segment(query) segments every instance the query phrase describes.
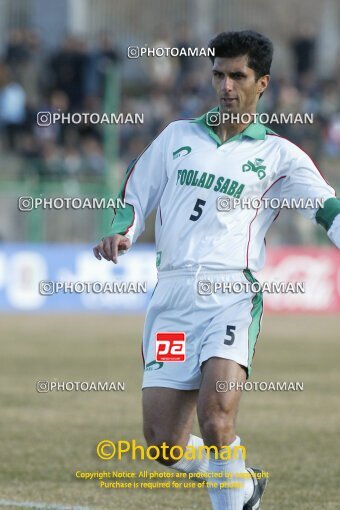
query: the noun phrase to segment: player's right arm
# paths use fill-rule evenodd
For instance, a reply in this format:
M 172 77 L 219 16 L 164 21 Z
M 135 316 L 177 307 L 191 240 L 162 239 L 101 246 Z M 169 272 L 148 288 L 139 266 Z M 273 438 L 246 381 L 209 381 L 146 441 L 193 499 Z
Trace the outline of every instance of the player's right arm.
M 110 231 L 93 250 L 95 257 L 100 261 L 102 257 L 117 264 L 118 256 L 125 253 L 138 238 L 145 229 L 145 220 L 152 210 L 158 205 L 167 182 L 167 173 L 166 144 L 169 128 L 166 128 L 145 150 L 137 159 L 132 162 L 129 166 L 117 197 L 125 202 L 125 207 L 120 207 L 115 210 L 115 214 Z

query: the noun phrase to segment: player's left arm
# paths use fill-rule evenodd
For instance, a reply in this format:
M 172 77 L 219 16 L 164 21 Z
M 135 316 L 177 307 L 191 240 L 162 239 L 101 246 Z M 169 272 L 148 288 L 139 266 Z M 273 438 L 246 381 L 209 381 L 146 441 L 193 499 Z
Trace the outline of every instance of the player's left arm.
M 306 217 L 323 226 L 332 242 L 340 249 L 340 200 L 336 198 L 334 189 L 326 182 L 310 158 L 304 152 L 300 151 L 292 161 L 281 188 L 281 198 L 295 199 L 297 200 L 302 199 L 305 201 L 308 199 L 323 201 L 323 207 L 315 207 L 299 208 L 299 211 Z

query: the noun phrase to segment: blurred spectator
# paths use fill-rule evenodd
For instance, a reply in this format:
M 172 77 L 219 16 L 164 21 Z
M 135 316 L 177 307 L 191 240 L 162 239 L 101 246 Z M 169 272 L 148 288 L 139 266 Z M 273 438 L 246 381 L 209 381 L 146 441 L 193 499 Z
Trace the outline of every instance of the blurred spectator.
M 41 46 L 41 42 L 38 33 L 32 30 L 27 30 L 25 33 L 25 43 L 26 57 L 22 62 L 19 69 L 17 70 L 18 80 L 25 90 L 27 98 L 27 107 L 31 113 L 36 109 L 39 103 L 41 91 L 45 83 L 46 78 L 45 75 L 45 58 Z
M 100 142 L 96 137 L 92 136 L 87 136 L 83 141 L 82 148 L 83 154 L 82 171 L 86 174 L 91 175 L 97 177 L 103 176 L 104 172 L 105 161 L 102 146 Z
M 315 31 L 312 25 L 307 23 L 302 23 L 301 27 L 297 36 L 292 42 L 292 48 L 293 52 L 294 62 L 295 71 L 298 83 L 304 74 L 314 69 L 315 65 L 315 54 L 316 42 Z
M 175 83 L 178 70 L 177 58 L 170 55 L 165 55 L 163 56 L 157 56 L 146 59 L 151 69 L 151 78 L 155 85 L 158 85 L 165 90 L 171 90 Z M 159 34 L 156 39 L 150 46 L 153 48 L 170 48 L 174 46 L 174 44 L 166 29 L 159 30 Z
M 85 95 L 85 91 L 86 75 L 88 71 L 89 59 L 84 41 L 75 36 L 67 36 L 62 43 L 61 48 L 54 54 L 50 60 L 50 66 L 52 77 L 52 81 L 53 87 L 62 91 L 67 95 L 70 105 L 70 111 L 79 111 L 82 105 Z
M 11 149 L 15 148 L 17 137 L 21 132 L 26 119 L 26 111 L 25 107 L 26 99 L 26 95 L 24 90 L 19 83 L 17 83 L 10 78 L 10 71 L 7 65 L 3 63 L 0 63 L 0 129 L 4 132 L 8 147 Z
M 26 47 L 25 34 L 24 30 L 17 28 L 13 28 L 8 35 L 7 46 L 5 52 L 5 61 L 8 65 L 13 73 L 14 77 L 20 65 L 24 63 L 28 56 L 28 48 Z
M 71 145 L 71 146 L 65 148 L 63 156 L 63 167 L 62 171 L 66 174 L 67 177 L 76 177 L 82 173 L 82 168 L 83 168 L 81 155 L 78 150 L 76 146 Z
M 179 28 L 178 33 L 178 37 L 176 38 L 174 46 L 178 48 L 184 48 L 186 51 L 190 48 L 194 48 L 198 46 L 198 45 L 193 39 L 190 26 L 186 24 L 182 24 Z M 181 81 L 191 72 L 195 69 L 195 59 L 182 55 L 178 56 L 179 66 L 179 80 Z
M 87 95 L 94 97 L 104 98 L 105 88 L 105 81 L 107 73 L 111 65 L 115 65 L 120 61 L 117 49 L 115 49 L 110 39 L 110 34 L 104 33 L 100 35 L 98 47 L 89 58 L 89 64 L 87 69 L 86 84 L 86 91 Z
M 64 167 L 62 157 L 62 149 L 56 146 L 53 141 L 48 141 L 43 145 L 41 153 L 41 166 L 39 169 L 40 177 L 44 180 L 62 180 L 65 176 L 66 172 L 64 171 Z
M 38 141 L 36 137 L 31 133 L 25 132 L 22 137 L 18 149 L 18 154 L 22 157 L 23 163 L 20 169 L 19 176 L 21 180 L 25 180 L 32 177 L 34 178 L 38 176 L 41 168 L 40 149 Z
M 33 130 L 36 137 L 42 142 L 48 140 L 61 143 L 64 139 L 64 133 L 67 128 L 67 124 L 53 123 L 51 122 L 53 113 L 60 113 L 64 112 L 67 113 L 69 109 L 69 101 L 67 96 L 63 91 L 55 90 L 51 94 L 49 100 L 46 101 L 40 104 L 39 112 L 36 112 Z
M 325 142 L 325 151 L 328 156 L 332 158 L 340 158 L 340 112 L 331 117 L 326 133 Z
M 340 99 L 339 92 L 340 80 L 338 83 L 332 80 L 330 80 L 325 82 L 321 88 L 321 92 L 319 102 L 319 112 L 325 119 L 340 111 Z

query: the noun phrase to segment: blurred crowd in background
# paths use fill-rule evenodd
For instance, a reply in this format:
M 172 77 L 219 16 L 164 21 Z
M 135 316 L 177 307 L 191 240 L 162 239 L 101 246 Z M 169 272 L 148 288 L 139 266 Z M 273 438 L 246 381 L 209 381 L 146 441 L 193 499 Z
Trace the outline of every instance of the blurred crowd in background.
M 103 175 L 105 159 L 102 127 L 98 125 L 55 125 L 41 128 L 37 124 L 37 112 L 104 112 L 106 73 L 111 65 L 119 66 L 122 78 L 120 112 L 144 113 L 144 125 L 119 125 L 119 158 L 122 168 L 135 158 L 165 125 L 177 118 L 193 118 L 215 106 L 216 101 L 209 77 L 210 62 L 206 57 L 162 57 L 128 60 L 126 56 L 126 48 L 114 46 L 109 33 L 101 33 L 91 48 L 84 39 L 70 35 L 52 52 L 45 51 L 38 33 L 33 30 L 16 28 L 10 31 L 0 62 L 0 107 L 1 153 L 14 158 L 18 169 L 18 178 L 23 179 L 33 175 L 42 179 L 99 178 Z M 294 68 L 290 76 L 276 74 L 272 76 L 270 85 L 260 102 L 261 112 L 314 113 L 314 125 L 271 125 L 272 129 L 301 146 L 317 161 L 324 157 L 331 159 L 340 158 L 340 73 L 327 79 L 318 79 L 315 72 L 315 36 L 307 32 L 299 35 L 290 45 Z M 163 33 L 153 43 L 153 47 L 199 47 L 187 27 L 182 27 L 174 38 Z M 124 67 L 133 65 L 138 72 L 124 73 Z

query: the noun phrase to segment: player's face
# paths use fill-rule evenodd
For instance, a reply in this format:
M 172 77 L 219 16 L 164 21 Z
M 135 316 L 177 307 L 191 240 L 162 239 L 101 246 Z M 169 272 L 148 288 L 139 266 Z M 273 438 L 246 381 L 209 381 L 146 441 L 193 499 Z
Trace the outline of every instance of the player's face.
M 219 99 L 219 104 L 221 113 L 254 113 L 256 110 L 256 106 L 260 93 L 264 91 L 268 84 L 270 75 L 266 75 L 256 80 L 255 71 L 247 66 L 248 57 L 245 55 L 233 58 L 224 58 L 216 57 L 212 71 L 213 74 L 212 81 L 213 86 Z

